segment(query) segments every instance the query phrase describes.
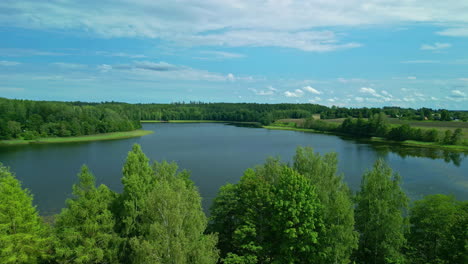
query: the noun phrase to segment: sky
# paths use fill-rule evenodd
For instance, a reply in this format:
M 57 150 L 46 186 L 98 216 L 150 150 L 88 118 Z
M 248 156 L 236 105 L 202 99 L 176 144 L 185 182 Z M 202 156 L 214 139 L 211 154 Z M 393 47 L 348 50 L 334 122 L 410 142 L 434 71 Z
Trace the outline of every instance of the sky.
M 209 102 L 305 103 L 353 107 L 371 107 L 394 106 L 418 108 L 423 107 L 468 110 L 468 0 L 371 0 L 169 0 L 0 0 L 0 97 L 24 99 L 70 101 L 117 101 L 135 103 L 161 103 L 198 101 Z

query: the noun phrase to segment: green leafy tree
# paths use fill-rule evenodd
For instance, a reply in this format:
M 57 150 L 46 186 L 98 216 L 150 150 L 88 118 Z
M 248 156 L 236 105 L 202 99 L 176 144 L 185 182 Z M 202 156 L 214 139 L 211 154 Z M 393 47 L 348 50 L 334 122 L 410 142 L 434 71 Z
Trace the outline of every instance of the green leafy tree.
M 35 207 L 32 204 L 32 196 L 27 189 L 23 190 L 20 183 L 9 171 L 9 170 L 0 163 L 0 263 L 4 264 L 23 263 L 37 263 L 49 257 L 50 240 L 48 237 L 48 231 L 38 214 Z
M 457 201 L 451 196 L 438 194 L 426 196 L 424 199 L 415 202 L 411 209 L 410 213 L 411 231 L 409 236 L 410 254 L 411 263 L 443 264 L 456 263 L 467 263 L 468 259 L 468 202 L 461 202 Z
M 451 144 L 456 145 L 461 144 L 461 143 L 463 139 L 463 133 L 461 128 L 457 128 L 454 132 L 451 138 Z
M 207 235 L 203 234 L 206 228 L 207 220 L 201 206 L 201 198 L 197 189 L 189 178 L 189 173 L 185 171 L 178 173 L 176 163 L 154 163 L 155 184 L 147 197 L 143 211 L 141 227 L 143 232 L 139 238 L 130 241 L 133 252 L 133 263 L 217 263 L 218 253 L 215 247 L 217 240 L 215 235 Z
M 56 261 L 60 263 L 118 263 L 119 238 L 114 230 L 115 226 L 115 220 L 110 208 L 111 204 L 115 198 L 115 194 L 104 185 L 95 186 L 95 179 L 87 167 L 83 166 L 80 173 L 78 174 L 79 182 L 73 186 L 73 198 L 67 201 L 67 207 L 58 215 L 55 227 L 57 242 L 55 248 Z
M 442 110 L 441 115 L 441 120 L 444 121 L 451 121 L 450 113 L 446 110 Z
M 239 200 L 238 191 L 239 185 L 229 184 L 229 183 L 221 187 L 213 202 L 211 209 L 210 223 L 208 227 L 209 232 L 218 232 L 218 248 L 222 249 L 222 257 L 225 257 L 227 252 L 233 252 L 234 248 L 232 245 L 234 232 L 239 224 L 237 205 L 239 207 Z
M 212 207 L 212 215 L 210 229 L 220 233 L 221 237 L 227 235 L 220 242 L 219 247 L 225 263 L 308 263 L 316 261 L 322 253 L 319 244 L 320 236 L 323 232 L 323 221 L 320 214 L 322 209 L 314 187 L 308 179 L 291 168 L 281 163 L 277 160 L 269 159 L 264 166 L 259 166 L 254 170 L 248 169 L 238 184 L 223 186 Z
M 124 188 L 123 192 L 119 199 L 119 204 L 118 208 L 119 214 L 119 229 L 121 235 L 124 239 L 121 253 L 125 263 L 130 255 L 131 254 L 128 242 L 133 238 L 137 238 L 143 234 L 142 225 L 143 221 L 142 217 L 145 209 L 147 196 L 154 186 L 154 181 L 153 172 L 149 164 L 149 160 L 142 151 L 140 146 L 135 144 L 132 149 L 128 154 L 126 162 L 123 168 L 123 176 L 122 181 Z
M 123 262 L 128 263 L 199 263 L 203 264 L 216 263 L 218 258 L 218 253 L 215 247 L 217 240 L 215 235 L 205 235 L 207 220 L 201 207 L 201 198 L 197 189 L 189 178 L 189 172 L 178 172 L 177 164 L 161 163 L 155 163 L 152 168 L 148 163 L 148 159 L 141 150 L 140 145 L 135 145 L 129 154 L 123 170 L 124 174 L 122 181 L 124 185 L 124 191 L 119 201 L 122 207 L 121 216 L 123 222 L 121 233 L 125 240 Z
M 404 216 L 407 209 L 408 200 L 405 194 L 400 187 L 400 176 L 392 171 L 380 158 L 374 165 L 373 170 L 367 172 L 363 175 L 361 187 L 356 197 L 356 228 L 360 234 L 359 241 L 359 247 L 356 253 L 356 262 L 365 264 L 404 263 L 404 257 L 402 253 L 402 249 L 406 244 L 405 234 L 408 228 L 407 220 Z
M 323 206 L 324 233 L 320 240 L 320 245 L 324 250 L 324 254 L 321 259 L 320 263 L 349 263 L 351 254 L 357 247 L 358 235 L 354 228 L 354 206 L 349 189 L 343 180 L 343 176 L 337 175 L 337 166 L 338 162 L 336 153 L 330 153 L 323 156 L 314 153 L 312 148 L 304 148 L 298 147 L 294 159 L 294 169 L 305 176 L 315 186 L 318 197 Z
M 8 121 L 7 124 L 7 135 L 8 135 L 13 138 L 18 138 L 22 131 L 21 127 L 21 123 L 14 121 Z
M 451 130 L 446 130 L 444 134 L 444 137 L 442 143 L 447 145 L 452 144 L 452 136 L 453 134 Z

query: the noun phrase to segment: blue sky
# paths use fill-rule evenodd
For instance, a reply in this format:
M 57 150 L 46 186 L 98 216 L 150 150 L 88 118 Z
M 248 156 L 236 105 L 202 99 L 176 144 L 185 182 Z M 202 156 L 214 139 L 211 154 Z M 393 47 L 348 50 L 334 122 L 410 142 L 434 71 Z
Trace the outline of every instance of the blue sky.
M 282 0 L 197 0 L 118 0 L 82 1 L 62 0 L 36 1 L 1 0 L 0 8 L 0 97 L 45 100 L 152 102 L 166 103 L 180 101 L 280 103 L 312 103 L 352 107 L 389 106 L 468 109 L 468 1 L 405 0 L 401 1 L 317 0 L 304 1 Z

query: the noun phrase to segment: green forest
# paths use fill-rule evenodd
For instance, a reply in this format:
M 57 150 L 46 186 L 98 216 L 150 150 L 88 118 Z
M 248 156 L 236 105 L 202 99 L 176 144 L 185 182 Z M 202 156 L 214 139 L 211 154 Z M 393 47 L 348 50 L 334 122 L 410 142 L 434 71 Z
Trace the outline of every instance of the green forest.
M 383 112 L 373 114 L 373 115 L 368 118 L 363 119 L 361 115 L 357 118 L 348 117 L 339 125 L 321 120 L 315 120 L 312 116 L 305 119 L 305 121 L 298 127 L 309 129 L 313 129 L 319 131 L 327 131 L 360 137 L 378 137 L 394 141 L 399 141 L 412 140 L 424 142 L 433 142 L 445 145 L 463 145 L 468 146 L 468 141 L 464 139 L 462 128 L 458 128 L 453 131 L 449 129 L 442 132 L 434 128 L 424 129 L 411 127 L 409 124 L 395 125 L 391 126 L 387 119 L 387 115 Z
M 198 263 L 202 264 L 217 263 L 235 264 L 248 263 L 358 263 L 366 264 L 399 263 L 459 264 L 468 262 L 468 201 L 457 201 L 454 197 L 439 194 L 427 196 L 417 201 L 410 201 L 401 187 L 401 177 L 380 159 L 362 175 L 360 190 L 352 192 L 337 171 L 337 154 L 331 153 L 321 155 L 308 148 L 298 147 L 290 165 L 272 157 L 263 164 L 246 170 L 238 183 L 222 186 L 210 209 L 209 218 L 203 212 L 200 195 L 188 171 L 179 169 L 176 163 L 151 162 L 136 143 L 128 154 L 122 170 L 123 192 L 116 193 L 104 185 L 97 186 L 95 178 L 87 167 L 83 166 L 72 189 L 72 197 L 66 201 L 66 208 L 46 223 L 33 204 L 33 197 L 30 191 L 22 188 L 21 184 L 7 167 L 0 165 L 0 263 Z
M 39 138 L 79 136 L 113 132 L 130 131 L 141 128 L 140 121 L 145 120 L 202 120 L 244 122 L 256 122 L 266 126 L 277 120 L 289 118 L 300 119 L 310 118 L 315 114 L 320 114 L 321 119 L 338 118 L 338 117 L 359 119 L 354 125 L 348 121 L 346 125 L 358 126 L 358 129 L 346 130 L 347 134 L 364 136 L 384 133 L 388 137 L 399 140 L 405 138 L 427 141 L 442 140 L 444 135 L 422 135 L 417 131 L 410 135 L 401 136 L 399 131 L 374 131 L 362 122 L 382 113 L 387 116 L 407 120 L 449 120 L 468 121 L 468 111 L 458 111 L 438 110 L 426 108 L 416 109 L 408 109 L 396 107 L 372 108 L 346 108 L 330 107 L 314 104 L 268 104 L 246 103 L 206 103 L 198 102 L 163 104 L 133 104 L 113 102 L 93 103 L 19 100 L 0 98 L 0 140 L 18 139 L 31 140 Z M 331 130 L 330 128 L 322 127 L 315 124 L 314 128 Z M 342 127 L 342 132 L 349 127 Z M 458 134 L 453 139 L 457 142 Z

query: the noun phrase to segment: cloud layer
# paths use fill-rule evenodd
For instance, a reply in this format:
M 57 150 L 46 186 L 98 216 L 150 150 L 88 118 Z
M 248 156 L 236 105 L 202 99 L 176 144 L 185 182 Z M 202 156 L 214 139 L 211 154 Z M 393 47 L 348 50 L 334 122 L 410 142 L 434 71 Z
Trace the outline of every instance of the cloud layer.
M 391 1 L 373 0 L 364 2 L 359 0 L 337 1 L 309 0 L 297 1 L 231 0 L 222 1 L 214 0 L 202 0 L 198 1 L 186 0 L 175 1 L 171 0 L 132 0 L 72 1 L 52 0 L 47 2 L 32 0 L 19 1 L 11 0 L 2 0 L 0 4 L 0 25 L 4 26 L 40 29 L 60 29 L 87 32 L 106 38 L 121 37 L 132 37 L 155 38 L 182 45 L 197 45 L 234 47 L 245 46 L 259 47 L 270 46 L 322 52 L 340 49 L 360 47 L 359 43 L 343 40 L 341 33 L 330 30 L 322 30 L 326 27 L 354 27 L 376 25 L 411 23 L 429 23 L 447 26 L 437 34 L 448 36 L 468 36 L 468 17 L 466 13 L 468 2 L 456 0 L 439 1 L 431 0 Z

